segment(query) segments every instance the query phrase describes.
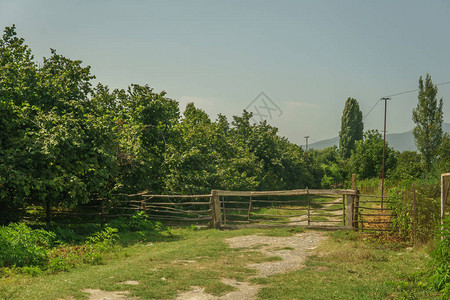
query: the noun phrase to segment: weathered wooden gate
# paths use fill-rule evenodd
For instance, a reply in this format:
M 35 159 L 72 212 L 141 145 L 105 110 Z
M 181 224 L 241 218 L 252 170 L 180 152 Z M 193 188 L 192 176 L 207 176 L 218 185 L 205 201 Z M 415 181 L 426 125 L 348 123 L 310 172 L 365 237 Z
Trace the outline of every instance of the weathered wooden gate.
M 220 228 L 263 227 L 271 227 L 275 226 L 294 227 L 344 229 L 355 228 L 357 219 L 355 209 L 359 194 L 353 189 L 306 189 L 275 191 L 234 191 L 212 190 L 211 195 L 211 227 Z

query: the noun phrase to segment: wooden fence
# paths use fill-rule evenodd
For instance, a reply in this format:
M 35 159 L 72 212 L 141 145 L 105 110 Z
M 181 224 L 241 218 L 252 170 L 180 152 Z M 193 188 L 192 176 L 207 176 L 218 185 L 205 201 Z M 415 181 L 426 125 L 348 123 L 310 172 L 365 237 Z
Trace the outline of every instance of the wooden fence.
M 158 195 L 146 193 L 130 194 L 117 194 L 107 198 L 97 198 L 84 205 L 80 205 L 75 208 L 49 207 L 27 207 L 29 218 L 39 216 L 47 221 L 66 222 L 99 222 L 103 225 L 113 218 L 134 216 L 136 212 L 143 211 L 150 219 L 163 221 L 169 224 L 191 224 L 208 226 L 212 228 L 228 228 L 281 226 L 315 228 L 374 230 L 382 230 L 372 224 L 382 225 L 382 229 L 387 229 L 390 222 L 389 208 L 375 208 L 370 204 L 381 200 L 367 200 L 367 197 L 380 197 L 367 195 L 361 201 L 359 192 L 355 189 L 307 189 L 275 191 L 238 191 L 212 190 L 210 194 L 192 195 Z M 374 217 L 387 217 L 383 219 L 370 219 Z M 383 199 L 384 203 L 388 203 L 389 199 Z

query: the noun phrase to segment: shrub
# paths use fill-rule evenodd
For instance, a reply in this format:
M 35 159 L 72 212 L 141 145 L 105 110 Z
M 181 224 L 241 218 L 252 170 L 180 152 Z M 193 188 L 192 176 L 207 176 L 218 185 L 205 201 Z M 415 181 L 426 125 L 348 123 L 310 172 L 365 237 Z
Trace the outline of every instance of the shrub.
M 51 245 L 55 238 L 55 234 L 41 229 L 32 229 L 23 223 L 16 223 L 4 227 L 0 227 L 0 266 L 10 266 L 15 265 L 19 267 L 26 266 L 43 265 L 48 261 L 47 250 Z
M 436 242 L 436 246 L 431 254 L 432 262 L 431 260 L 432 267 L 434 271 L 430 279 L 431 286 L 435 289 L 439 291 L 443 291 L 445 296 L 450 296 L 450 218 L 444 219 L 444 226 L 442 231 L 440 235 L 438 235 Z

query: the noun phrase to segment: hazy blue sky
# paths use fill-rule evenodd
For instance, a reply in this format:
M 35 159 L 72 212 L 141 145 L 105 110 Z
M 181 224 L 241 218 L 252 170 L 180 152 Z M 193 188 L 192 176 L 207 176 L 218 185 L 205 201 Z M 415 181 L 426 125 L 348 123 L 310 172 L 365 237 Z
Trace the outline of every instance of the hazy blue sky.
M 50 53 L 49 48 L 54 48 L 61 54 L 72 59 L 79 59 L 91 67 L 96 80 L 115 88 L 126 88 L 130 83 L 149 84 L 157 91 L 166 90 L 168 96 L 181 102 L 182 111 L 187 101 L 193 101 L 213 118 L 220 112 L 230 116 L 241 113 L 261 91 L 265 92 L 284 113 L 280 116 L 276 115 L 268 122 L 280 128 L 281 134 L 300 144 L 304 143 L 304 136 L 309 134 L 311 142 L 337 136 L 340 125 L 340 120 L 346 97 L 358 99 L 364 116 L 380 97 L 417 88 L 418 77 L 429 72 L 435 84 L 450 81 L 450 1 L 442 1 L 187 1 L 8 1 L 0 0 L 0 24 L 2 28 L 15 24 L 19 35 L 24 37 L 39 62 Z M 391 98 L 388 108 L 388 131 L 392 133 L 410 130 L 413 126 L 410 113 L 417 103 L 417 92 Z M 383 129 L 383 107 L 380 102 L 365 120 L 365 129 Z M 439 95 L 444 98 L 444 122 L 450 122 L 450 84 L 439 86 Z

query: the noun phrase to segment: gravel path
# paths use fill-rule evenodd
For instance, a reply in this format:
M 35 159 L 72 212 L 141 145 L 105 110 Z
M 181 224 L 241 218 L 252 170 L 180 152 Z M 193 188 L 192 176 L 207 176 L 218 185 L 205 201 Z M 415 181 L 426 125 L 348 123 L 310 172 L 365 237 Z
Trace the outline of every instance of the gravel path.
M 242 236 L 226 239 L 231 248 L 253 248 L 253 249 L 244 249 L 241 251 L 259 251 L 269 256 L 277 256 L 282 258 L 282 261 L 267 262 L 256 264 L 251 264 L 247 266 L 255 269 L 259 272 L 255 277 L 264 277 L 301 268 L 306 258 L 311 255 L 315 254 L 315 250 L 320 242 L 326 238 L 324 233 L 312 231 L 298 234 L 291 237 L 271 237 L 260 235 Z M 219 297 L 204 293 L 204 288 L 192 287 L 191 291 L 180 294 L 176 300 L 211 300 L 222 299 L 233 300 L 256 299 L 257 293 L 261 286 L 243 282 L 238 282 L 233 279 L 223 279 L 223 282 L 236 288 L 237 290 Z M 255 250 L 254 247 L 259 247 Z

